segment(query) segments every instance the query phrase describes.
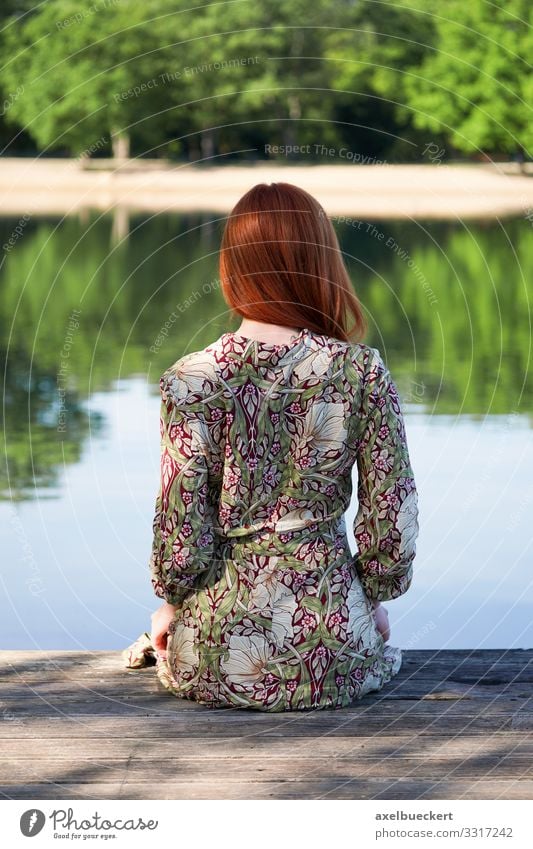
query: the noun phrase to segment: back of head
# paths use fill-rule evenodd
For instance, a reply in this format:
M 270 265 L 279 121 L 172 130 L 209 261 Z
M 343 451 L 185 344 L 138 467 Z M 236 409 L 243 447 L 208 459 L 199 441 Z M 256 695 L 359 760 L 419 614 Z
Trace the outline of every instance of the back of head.
M 257 184 L 240 199 L 229 215 L 222 240 L 220 259 L 220 276 L 224 298 L 234 313 L 250 319 L 287 326 L 306 328 L 345 341 L 359 341 L 367 329 L 360 302 L 355 294 L 343 260 L 335 230 L 319 202 L 304 190 L 288 183 Z

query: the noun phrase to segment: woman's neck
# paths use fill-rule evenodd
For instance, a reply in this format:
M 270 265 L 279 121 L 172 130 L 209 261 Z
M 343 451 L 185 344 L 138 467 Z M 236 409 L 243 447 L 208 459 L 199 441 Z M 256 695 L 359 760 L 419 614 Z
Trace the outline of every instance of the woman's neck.
M 240 326 L 237 331 L 241 335 L 257 340 L 274 344 L 283 344 L 292 342 L 300 331 L 298 328 L 293 328 L 281 325 L 257 321 L 246 318 L 243 318 Z

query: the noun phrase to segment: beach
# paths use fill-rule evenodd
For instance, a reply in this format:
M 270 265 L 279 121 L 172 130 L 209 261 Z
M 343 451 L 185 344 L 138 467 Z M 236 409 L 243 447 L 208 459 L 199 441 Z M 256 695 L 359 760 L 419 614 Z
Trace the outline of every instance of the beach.
M 361 216 L 367 219 L 453 219 L 516 216 L 533 217 L 533 168 L 528 164 L 529 174 L 520 174 L 517 163 L 437 164 L 397 165 L 393 164 L 304 164 L 265 162 L 209 166 L 185 163 L 173 164 L 158 160 L 102 160 L 1 158 L 0 163 L 0 201 L 3 215 L 66 215 L 92 209 L 104 211 L 120 208 L 131 211 L 227 213 L 241 196 L 255 183 L 281 181 L 297 184 L 317 197 L 329 215 L 356 225 Z

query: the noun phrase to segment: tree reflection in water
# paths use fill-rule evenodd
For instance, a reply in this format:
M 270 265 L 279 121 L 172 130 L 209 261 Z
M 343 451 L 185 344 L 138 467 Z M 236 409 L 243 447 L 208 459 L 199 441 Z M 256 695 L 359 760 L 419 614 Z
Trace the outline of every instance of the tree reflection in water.
M 226 330 L 235 328 L 220 293 L 217 264 L 223 216 L 181 215 L 131 216 L 128 233 L 118 240 L 112 217 L 85 213 L 83 218 L 29 220 L 23 235 L 3 259 L 0 343 L 5 362 L 3 423 L 5 444 L 2 466 L 1 497 L 22 500 L 58 487 L 63 465 L 78 462 L 89 434 L 102 433 L 103 417 L 87 408 L 95 391 L 117 391 L 117 380 L 140 374 L 157 389 L 158 377 L 164 369 L 185 352 L 202 348 Z M 526 219 L 458 223 L 442 222 L 359 221 L 348 217 L 334 221 L 355 288 L 366 307 L 370 330 L 366 342 L 381 349 L 397 382 L 407 412 L 413 404 L 429 413 L 483 417 L 490 414 L 531 413 L 533 396 L 529 365 L 531 341 L 530 298 L 533 293 L 533 253 L 528 250 L 532 226 Z M 1 219 L 2 245 L 18 222 Z M 65 387 L 65 431 L 60 430 L 61 386 Z M 69 332 L 69 317 L 77 310 L 79 326 Z M 58 378 L 62 365 L 64 381 Z

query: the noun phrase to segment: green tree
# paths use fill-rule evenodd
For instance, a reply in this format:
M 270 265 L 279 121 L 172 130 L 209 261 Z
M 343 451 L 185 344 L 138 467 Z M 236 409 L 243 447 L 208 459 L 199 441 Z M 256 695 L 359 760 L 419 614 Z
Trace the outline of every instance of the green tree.
M 408 103 L 414 111 L 413 122 L 416 127 L 438 133 L 444 132 L 449 142 L 458 149 L 470 153 L 481 149 L 491 153 L 533 150 L 533 79 L 530 62 L 533 52 L 533 5 L 527 0 L 471 0 L 467 3 L 457 0 L 449 0 L 435 19 L 438 49 L 425 57 L 416 75 L 406 78 L 405 85 Z
M 243 139 L 256 137 L 253 128 L 260 125 L 259 147 L 266 143 L 292 145 L 313 141 L 323 141 L 332 137 L 333 97 L 335 67 L 324 59 L 325 47 L 333 27 L 346 26 L 353 4 L 350 0 L 315 0 L 311 7 L 306 0 L 294 0 L 281 4 L 275 0 L 265 0 L 261 3 L 217 4 L 206 7 L 204 14 L 195 21 L 196 40 L 190 57 L 198 64 L 220 61 L 239 61 L 243 63 L 203 77 L 205 96 L 211 98 L 195 105 L 196 119 L 203 128 L 222 123 L 221 114 L 225 119 L 224 123 L 239 122 L 236 135 L 229 128 L 218 134 L 222 139 L 233 138 L 236 147 L 244 147 Z
M 111 143 L 115 155 L 128 156 L 129 140 L 132 131 L 146 145 L 164 137 L 168 114 L 165 88 L 159 76 L 168 71 L 168 51 L 178 26 L 177 19 L 168 13 L 168 4 L 160 0 L 153 0 L 148 6 L 128 0 L 115 4 L 98 0 L 90 7 L 82 7 L 74 0 L 49 0 L 29 16 L 13 19 L 3 33 L 2 52 L 5 60 L 3 88 L 12 91 L 23 81 L 24 93 L 11 106 L 7 116 L 8 120 L 26 128 L 43 149 L 63 148 L 74 154 L 89 153 Z M 184 4 L 174 2 L 171 6 L 178 10 Z
M 358 144 L 367 153 L 386 156 L 391 159 L 414 159 L 420 156 L 419 136 L 413 126 L 413 111 L 406 107 L 406 81 L 432 49 L 436 39 L 436 30 L 431 12 L 435 5 L 427 0 L 403 0 L 386 3 L 365 0 L 352 5 L 343 17 L 343 25 L 327 35 L 324 57 L 333 67 L 333 88 L 339 92 L 335 100 L 337 117 L 344 117 L 347 124 L 346 140 Z M 348 125 L 353 122 L 357 127 L 356 132 Z

